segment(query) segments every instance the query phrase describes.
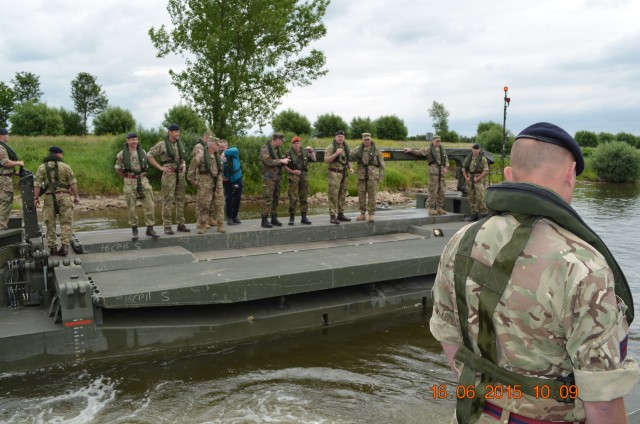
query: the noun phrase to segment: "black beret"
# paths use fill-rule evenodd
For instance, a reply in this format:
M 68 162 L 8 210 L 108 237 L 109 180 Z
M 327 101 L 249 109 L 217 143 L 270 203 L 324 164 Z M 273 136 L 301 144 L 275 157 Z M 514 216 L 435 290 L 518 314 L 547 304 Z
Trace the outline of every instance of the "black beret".
M 175 124 L 173 124 L 168 127 L 169 132 L 170 131 L 176 131 L 180 130 L 179 126 Z
M 50 146 L 49 152 L 54 154 L 63 153 L 63 151 L 60 147 L 56 146 L 52 146 L 51 148 Z
M 127 139 L 138 138 L 138 135 L 136 133 L 132 132 L 130 134 L 129 132 L 126 136 Z
M 0 128 L 0 135 L 7 135 L 9 134 L 7 129 L 5 128 Z
M 345 134 L 343 130 L 340 130 L 336 131 L 335 135 L 337 136 L 338 135 L 343 135 Z
M 538 141 L 550 143 L 561 147 L 571 152 L 576 162 L 576 175 L 580 175 L 583 171 L 585 166 L 584 160 L 580 146 L 565 130 L 553 124 L 545 122 L 540 122 L 523 129 L 513 141 L 523 138 L 527 138 L 534 139 Z
M 474 149 L 480 149 L 480 145 L 476 143 L 477 144 L 475 144 L 471 147 Z

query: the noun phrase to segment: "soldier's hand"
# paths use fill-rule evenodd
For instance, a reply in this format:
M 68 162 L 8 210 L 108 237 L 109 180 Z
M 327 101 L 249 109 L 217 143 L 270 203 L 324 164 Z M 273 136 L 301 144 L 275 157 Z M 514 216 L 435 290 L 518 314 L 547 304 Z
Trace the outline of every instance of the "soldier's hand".
M 404 148 L 404 152 L 407 153 L 411 153 L 412 149 L 410 148 Z
M 339 156 L 340 155 L 344 152 L 344 149 L 342 148 L 337 148 L 336 150 L 336 154 Z
M 78 204 L 80 203 L 80 198 L 77 196 L 75 196 L 73 202 L 73 203 L 77 205 Z
M 34 198 L 34 204 L 35 206 L 39 206 L 40 204 L 39 198 Z
M 289 163 L 290 162 L 290 158 L 282 158 L 284 159 L 280 159 L 280 163 L 284 164 L 285 165 Z

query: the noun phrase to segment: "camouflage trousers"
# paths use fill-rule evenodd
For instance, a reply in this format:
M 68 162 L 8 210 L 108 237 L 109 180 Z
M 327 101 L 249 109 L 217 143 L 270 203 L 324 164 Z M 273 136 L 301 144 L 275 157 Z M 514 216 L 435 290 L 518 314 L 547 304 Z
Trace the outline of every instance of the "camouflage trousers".
M 439 176 L 436 174 L 430 174 L 429 177 L 428 193 L 429 193 L 428 199 L 428 203 L 429 209 L 437 209 L 437 207 L 444 208 L 445 200 L 445 177 L 441 176 L 439 181 Z
M 488 212 L 488 210 L 484 200 L 485 189 L 483 180 L 477 183 L 471 181 L 468 185 L 468 194 L 470 205 L 471 213 L 474 214 L 479 213 L 477 214 L 486 215 Z
M 56 219 L 58 220 L 61 231 L 60 239 L 62 244 L 70 245 L 72 236 L 73 210 L 72 197 L 67 193 L 60 193 L 56 194 L 56 198 L 58 206 L 58 214 L 56 214 L 52 196 L 48 193 L 44 196 L 44 206 L 43 211 L 46 227 L 46 238 L 49 249 L 56 247 Z
M 328 178 L 328 188 L 329 210 L 329 215 L 336 215 L 344 212 L 344 206 L 346 197 L 348 190 L 348 175 L 345 173 L 337 173 L 329 171 Z
M 377 179 L 358 179 L 359 211 L 363 214 L 368 211 L 369 215 L 374 215 L 376 210 L 377 203 L 376 202 L 376 195 L 378 190 L 379 180 Z
M 176 217 L 176 224 L 185 224 L 184 212 L 186 180 L 185 179 L 185 173 L 178 174 L 172 173 L 163 173 L 161 181 L 162 211 L 162 219 L 164 227 L 168 227 L 172 225 L 172 203 L 175 203 Z M 176 176 L 179 175 L 178 185 L 176 183 Z
M 127 204 L 128 216 L 128 221 L 130 226 L 137 226 L 139 221 L 137 214 L 136 207 L 138 199 L 137 196 L 137 179 L 124 179 L 124 196 Z M 155 225 L 155 216 L 154 212 L 155 204 L 153 190 L 146 177 L 142 177 L 141 182 L 144 199 L 141 199 L 142 208 L 144 213 L 145 226 L 151 226 Z
M 281 183 L 281 179 L 273 180 L 267 180 L 263 179 L 263 200 L 262 215 L 268 216 L 271 215 L 277 215 L 277 209 L 279 202 Z
M 288 178 L 288 187 L 289 209 L 289 214 L 295 214 L 297 207 L 299 201 L 300 205 L 300 213 L 307 213 L 308 209 L 308 205 L 307 201 L 308 197 L 308 184 L 309 180 L 307 175 L 290 175 Z
M 216 222 L 220 223 L 224 222 L 224 203 L 223 184 L 220 176 L 217 177 L 217 182 L 214 189 L 214 180 L 212 176 L 208 175 L 199 175 L 197 185 L 197 199 L 196 212 L 198 223 L 198 228 L 205 228 L 211 215 Z
M 0 177 L 0 230 L 8 229 L 8 222 L 12 207 L 13 199 L 13 183 L 12 178 L 8 177 Z

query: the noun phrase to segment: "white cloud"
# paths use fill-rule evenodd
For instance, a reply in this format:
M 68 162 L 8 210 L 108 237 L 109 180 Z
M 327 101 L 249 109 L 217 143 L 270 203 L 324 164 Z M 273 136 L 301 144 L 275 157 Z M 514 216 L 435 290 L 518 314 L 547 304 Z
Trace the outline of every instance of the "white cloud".
M 512 102 L 508 110 L 507 126 L 515 132 L 536 120 L 550 120 L 573 132 L 581 130 L 640 133 L 640 123 L 636 118 L 640 100 L 637 67 L 640 58 L 635 52 L 640 36 L 635 20 L 640 16 L 640 3 L 628 0 L 569 0 L 561 2 L 546 0 L 530 3 L 503 0 L 476 2 L 470 0 L 434 1 L 333 0 L 326 15 L 327 36 L 315 45 L 326 53 L 328 74 L 307 87 L 294 88 L 277 111 L 290 108 L 306 115 L 312 122 L 322 113 L 336 113 L 348 122 L 355 116 L 395 115 L 405 120 L 411 134 L 433 131 L 427 110 L 434 100 L 444 104 L 450 114 L 450 128 L 464 135 L 473 135 L 479 121 L 503 121 L 503 85 L 509 85 Z M 149 28 L 171 23 L 162 0 L 87 2 L 76 0 L 33 0 L 17 3 L 0 0 L 3 5 L 3 36 L 0 41 L 3 58 L 0 79 L 7 84 L 19 70 L 39 74 L 46 103 L 71 109 L 70 83 L 80 71 L 95 75 L 109 97 L 110 103 L 130 110 L 138 122 L 146 127 L 159 127 L 167 110 L 180 102 L 179 92 L 172 86 L 167 70 L 182 67 L 181 57 L 158 58 L 148 35 Z

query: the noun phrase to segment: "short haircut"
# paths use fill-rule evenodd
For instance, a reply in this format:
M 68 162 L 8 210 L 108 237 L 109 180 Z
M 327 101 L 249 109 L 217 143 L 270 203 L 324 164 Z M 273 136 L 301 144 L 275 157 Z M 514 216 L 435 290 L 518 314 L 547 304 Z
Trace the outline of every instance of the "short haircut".
M 571 152 L 560 146 L 527 138 L 523 138 L 515 141 L 511 150 L 510 161 L 510 165 L 513 170 L 514 178 L 516 181 L 520 178 L 530 174 L 534 171 L 542 169 L 556 168 L 575 161 Z

